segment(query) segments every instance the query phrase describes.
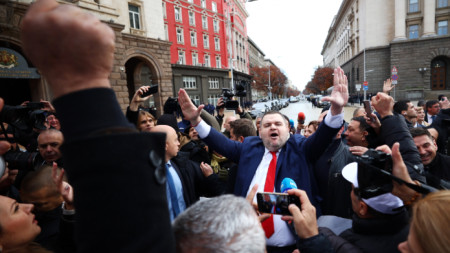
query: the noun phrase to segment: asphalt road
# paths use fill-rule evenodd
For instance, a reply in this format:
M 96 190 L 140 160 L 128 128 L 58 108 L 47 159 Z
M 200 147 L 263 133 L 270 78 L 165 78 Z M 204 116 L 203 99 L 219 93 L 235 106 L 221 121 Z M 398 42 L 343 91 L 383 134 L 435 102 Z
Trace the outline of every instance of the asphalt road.
M 313 120 L 317 120 L 322 110 L 322 108 L 313 108 L 310 102 L 306 101 L 301 101 L 294 103 L 290 103 L 288 107 L 284 108 L 279 112 L 281 112 L 289 117 L 289 119 L 293 119 L 295 123 L 295 128 L 297 125 L 297 116 L 299 112 L 303 112 L 305 115 L 305 124 L 306 124 Z M 357 106 L 357 104 L 353 105 L 355 106 L 347 105 L 344 108 L 344 118 L 348 123 L 352 117 L 353 112 Z

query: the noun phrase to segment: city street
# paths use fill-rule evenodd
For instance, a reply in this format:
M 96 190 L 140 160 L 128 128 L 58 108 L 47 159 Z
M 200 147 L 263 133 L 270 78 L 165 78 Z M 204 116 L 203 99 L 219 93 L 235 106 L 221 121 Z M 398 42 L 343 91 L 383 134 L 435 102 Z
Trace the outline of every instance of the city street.
M 297 116 L 299 112 L 303 112 L 305 115 L 305 124 L 313 120 L 317 120 L 317 119 L 319 115 L 322 110 L 322 108 L 312 108 L 312 106 L 310 102 L 306 101 L 301 101 L 294 103 L 290 103 L 288 107 L 284 108 L 279 112 L 281 112 L 289 117 L 289 119 L 293 119 L 295 123 L 295 128 L 297 125 Z M 349 122 L 352 117 L 353 112 L 357 105 L 352 106 L 348 104 L 344 109 L 345 113 L 344 119 L 348 122 Z

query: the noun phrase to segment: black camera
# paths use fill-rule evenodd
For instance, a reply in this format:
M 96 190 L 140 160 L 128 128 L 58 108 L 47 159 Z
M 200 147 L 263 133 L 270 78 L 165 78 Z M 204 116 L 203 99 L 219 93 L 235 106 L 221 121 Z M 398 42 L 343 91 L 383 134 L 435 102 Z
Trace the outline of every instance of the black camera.
M 6 169 L 6 161 L 8 164 L 8 168 L 11 170 L 17 170 L 30 171 L 35 169 L 37 165 L 42 163 L 44 160 L 39 159 L 38 152 L 25 152 L 10 150 L 2 156 L 0 156 L 0 177 L 3 176 Z
M 44 130 L 48 128 L 45 126 L 46 118 L 46 111 L 40 110 L 44 105 L 41 103 L 29 103 L 25 106 L 11 106 L 5 105 L 0 115 L 0 122 L 4 122 L 7 123 L 21 131 L 26 132 L 31 132 L 34 128 Z
M 355 156 L 358 164 L 358 182 L 362 198 L 371 198 L 382 194 L 391 192 L 393 187 L 391 175 L 392 171 L 392 159 L 391 155 L 374 149 L 370 149 L 360 156 Z
M 235 110 L 239 108 L 239 103 L 237 100 L 233 100 L 234 94 L 232 91 L 226 88 L 223 88 L 222 91 L 223 100 L 225 108 L 228 110 Z
M 246 96 L 245 83 L 246 85 L 245 81 L 241 81 L 241 83 L 236 85 L 236 96 L 239 97 L 244 97 Z

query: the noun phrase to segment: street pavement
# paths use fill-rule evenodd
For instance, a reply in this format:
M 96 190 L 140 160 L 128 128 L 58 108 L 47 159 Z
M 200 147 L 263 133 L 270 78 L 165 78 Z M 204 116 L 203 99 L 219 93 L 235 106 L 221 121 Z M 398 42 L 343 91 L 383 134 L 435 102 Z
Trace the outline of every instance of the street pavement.
M 297 125 L 297 116 L 299 112 L 303 112 L 305 115 L 305 125 L 309 123 L 310 121 L 317 120 L 323 108 L 316 108 L 318 107 L 313 108 L 311 103 L 307 101 L 300 101 L 295 103 L 290 103 L 288 107 L 282 109 L 279 111 L 289 117 L 289 119 L 293 119 L 295 123 L 295 128 Z M 360 106 L 357 104 L 351 105 L 349 104 L 344 107 L 344 118 L 348 123 L 352 117 L 354 109 Z

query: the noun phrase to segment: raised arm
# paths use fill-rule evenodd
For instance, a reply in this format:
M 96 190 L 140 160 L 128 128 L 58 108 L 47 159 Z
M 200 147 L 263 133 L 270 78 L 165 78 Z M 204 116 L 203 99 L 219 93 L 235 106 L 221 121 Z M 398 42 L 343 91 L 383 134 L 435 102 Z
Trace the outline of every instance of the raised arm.
M 164 184 L 165 174 L 162 165 L 165 141 L 165 134 L 139 134 L 127 121 L 110 86 L 109 77 L 113 63 L 115 38 L 113 30 L 95 17 L 74 6 L 67 4 L 60 5 L 54 0 L 39 0 L 31 5 L 22 22 L 22 38 L 24 50 L 27 56 L 44 76 L 56 98 L 53 102 L 62 126 L 65 142 L 62 150 L 65 162 L 65 169 L 74 191 L 74 203 L 76 210 L 76 220 L 75 239 L 79 252 L 175 252 L 175 242 L 171 229 Z
M 330 101 L 331 105 L 330 109 L 332 117 L 333 116 L 342 113 L 343 109 L 343 107 L 347 104 L 349 95 L 348 94 L 348 82 L 347 78 L 342 69 L 338 67 L 338 68 L 334 69 L 333 90 L 330 96 L 322 98 L 323 101 Z

